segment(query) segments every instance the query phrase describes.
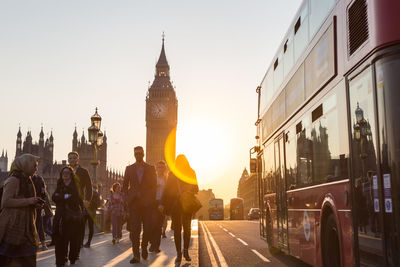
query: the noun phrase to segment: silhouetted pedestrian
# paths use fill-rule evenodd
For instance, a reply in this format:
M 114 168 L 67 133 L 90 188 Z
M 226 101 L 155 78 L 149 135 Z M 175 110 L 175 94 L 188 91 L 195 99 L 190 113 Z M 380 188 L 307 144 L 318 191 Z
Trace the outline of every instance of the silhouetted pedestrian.
M 85 235 L 86 221 L 88 224 L 89 233 L 87 242 L 84 245 L 84 247 L 88 248 L 90 247 L 94 232 L 94 222 L 96 215 L 96 211 L 97 209 L 100 205 L 100 195 L 98 191 L 97 190 L 97 186 L 93 186 L 92 194 L 92 198 L 89 204 L 84 210 L 83 235 L 82 234 L 83 238 Z
M 34 156 L 30 154 L 24 154 L 16 158 L 11 166 L 9 177 L 4 181 L 3 192 L 1 201 L 0 226 L 0 266 L 23 266 L 25 267 L 36 266 L 36 251 L 38 244 L 38 236 L 35 225 L 35 209 L 42 201 L 37 197 L 33 183 L 30 177 L 37 171 L 39 157 Z
M 153 226 L 152 237 L 151 245 L 149 250 L 156 253 L 160 252 L 160 247 L 162 231 L 165 216 L 163 212 L 163 206 L 161 205 L 161 201 L 164 190 L 166 184 L 167 176 L 167 164 L 163 161 L 159 161 L 156 165 L 157 182 L 156 201 L 154 206 L 154 210 L 152 216 L 152 222 Z M 164 234 L 165 236 L 165 231 Z
M 56 255 L 56 266 L 63 266 L 67 261 L 67 255 L 71 264 L 74 264 L 78 257 L 80 244 L 81 241 L 80 228 L 82 220 L 82 208 L 83 204 L 79 194 L 77 183 L 79 179 L 75 176 L 71 167 L 63 167 L 60 173 L 60 177 L 57 182 L 57 187 L 52 197 L 53 200 L 56 204 L 56 212 L 54 220 L 55 251 Z M 68 251 L 68 246 L 69 248 L 69 254 Z
M 144 155 L 144 151 L 142 147 L 139 146 L 134 148 L 134 154 L 136 161 L 134 164 L 126 167 L 124 180 L 123 183 L 123 190 L 129 211 L 130 235 L 132 243 L 133 257 L 129 263 L 135 263 L 140 262 L 140 255 L 139 250 L 141 229 L 143 223 L 143 234 L 141 246 L 143 259 L 147 259 L 148 255 L 147 247 L 151 236 L 151 221 L 152 207 L 154 207 L 156 191 L 157 179 L 154 166 L 148 164 L 143 161 Z
M 167 215 L 171 215 L 174 233 L 174 240 L 177 253 L 177 257 L 175 261 L 177 263 L 181 262 L 182 258 L 181 243 L 182 227 L 183 229 L 184 240 L 183 249 L 183 255 L 187 261 L 191 260 L 188 252 L 191 235 L 191 218 L 195 210 L 191 210 L 185 207 L 198 191 L 197 179 L 194 170 L 190 167 L 189 163 L 184 155 L 178 155 L 175 164 L 176 169 L 180 172 L 184 174 L 195 183 L 191 184 L 177 177 L 171 172 L 169 173 L 168 178 L 162 199 L 162 204 Z
M 83 202 L 84 207 L 88 207 L 90 202 L 92 198 L 92 183 L 91 179 L 87 170 L 79 165 L 79 155 L 77 151 L 73 151 L 68 154 L 68 158 L 69 166 L 72 168 L 74 173 L 78 179 L 78 189 L 79 195 Z M 79 250 L 83 245 L 85 226 L 84 222 L 82 217 L 82 221 L 80 227 L 80 243 Z M 79 259 L 79 252 L 78 257 Z
M 121 190 L 121 186 L 119 183 L 114 183 L 112 186 L 108 209 L 109 208 L 110 217 L 112 228 L 112 235 L 113 239 L 112 240 L 113 244 L 118 243 L 122 237 L 122 227 L 124 212 L 124 207 L 123 198 Z
M 36 226 L 41 244 L 42 248 L 42 250 L 46 250 L 48 249 L 45 242 L 45 234 L 44 230 L 43 217 L 45 212 L 44 210 L 45 206 L 48 202 L 49 196 L 47 191 L 45 182 L 43 178 L 37 174 L 36 174 L 32 176 L 32 180 L 35 187 L 36 195 L 45 201 L 45 203 L 43 207 L 38 207 L 36 210 Z

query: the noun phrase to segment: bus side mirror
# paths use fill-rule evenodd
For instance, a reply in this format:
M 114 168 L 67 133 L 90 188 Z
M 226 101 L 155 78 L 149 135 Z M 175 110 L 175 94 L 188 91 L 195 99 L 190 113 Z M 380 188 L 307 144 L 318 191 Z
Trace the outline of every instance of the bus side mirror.
M 252 173 L 256 173 L 257 171 L 257 159 L 253 158 L 250 158 L 250 172 Z

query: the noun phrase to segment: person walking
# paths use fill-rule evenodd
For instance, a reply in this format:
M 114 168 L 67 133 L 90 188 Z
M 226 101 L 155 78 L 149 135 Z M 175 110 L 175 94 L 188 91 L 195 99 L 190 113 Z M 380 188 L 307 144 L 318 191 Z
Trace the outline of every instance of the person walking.
M 92 183 L 91 179 L 87 170 L 79 165 L 79 156 L 78 152 L 74 151 L 68 153 L 68 161 L 69 165 L 73 170 L 73 172 L 77 178 L 78 184 L 77 182 L 79 195 L 83 202 L 84 207 L 88 207 L 90 202 L 92 198 Z M 80 230 L 80 242 L 79 251 L 83 244 L 85 229 L 85 225 L 82 217 L 81 225 L 79 226 Z M 78 260 L 79 258 L 79 252 L 78 254 Z
M 162 207 L 167 215 L 171 215 L 174 234 L 174 239 L 177 255 L 175 262 L 178 263 L 182 261 L 181 241 L 182 229 L 183 228 L 184 243 L 183 246 L 183 255 L 187 261 L 191 261 L 188 251 L 191 235 L 191 221 L 194 211 L 186 208 L 182 204 L 186 205 L 189 201 L 185 201 L 185 196 L 193 196 L 199 191 L 195 171 L 191 168 L 187 159 L 184 155 L 178 155 L 175 164 L 176 169 L 181 173 L 190 178 L 194 184 L 188 183 L 177 177 L 173 172 L 169 172 L 167 181 L 161 203 L 162 203 Z
M 152 240 L 151 245 L 149 251 L 151 252 L 160 253 L 160 247 L 162 231 L 163 226 L 165 217 L 163 213 L 163 208 L 161 204 L 161 201 L 165 186 L 167 178 L 167 166 L 165 162 L 161 160 L 161 161 L 157 162 L 156 167 L 157 181 L 156 202 L 154 206 L 153 217 L 152 223 L 154 228 L 152 232 Z M 165 236 L 165 231 L 164 234 Z
M 108 203 L 108 207 L 110 215 L 111 222 L 112 228 L 112 238 L 113 236 L 112 242 L 113 244 L 118 243 L 122 237 L 122 227 L 124 212 L 124 207 L 123 198 L 121 190 L 121 185 L 117 182 L 112 185 L 110 199 Z
M 92 194 L 92 198 L 88 206 L 84 210 L 83 235 L 82 235 L 84 239 L 85 234 L 86 222 L 88 222 L 89 235 L 87 241 L 84 245 L 84 247 L 88 248 L 90 247 L 94 232 L 94 222 L 96 214 L 96 211 L 100 204 L 100 195 L 98 191 L 97 190 L 97 186 L 93 186 Z
M 134 148 L 134 154 L 136 161 L 134 164 L 126 167 L 123 185 L 123 190 L 129 211 L 130 237 L 132 244 L 133 257 L 130 261 L 131 264 L 140 262 L 140 255 L 139 250 L 141 229 L 143 223 L 143 234 L 141 246 L 142 254 L 141 253 L 142 258 L 146 260 L 148 256 L 147 246 L 150 239 L 152 206 L 154 207 L 156 192 L 157 179 L 154 166 L 148 164 L 144 162 L 144 152 L 143 147 L 139 146 Z
M 57 187 L 52 197 L 53 200 L 56 204 L 56 211 L 54 221 L 55 250 L 56 258 L 56 266 L 64 266 L 67 261 L 67 255 L 71 264 L 74 264 L 78 257 L 81 239 L 80 238 L 80 228 L 82 220 L 82 208 L 83 204 L 79 194 L 77 183 L 79 179 L 75 176 L 71 167 L 65 166 L 67 167 L 61 168 L 60 177 L 57 182 Z M 69 248 L 69 254 L 68 251 L 68 246 Z
M 0 266 L 22 266 L 27 267 L 36 266 L 36 252 L 38 245 L 38 236 L 35 225 L 35 209 L 44 203 L 36 195 L 35 189 L 32 181 L 30 177 L 37 171 L 39 157 L 29 154 L 24 154 L 15 158 L 10 169 L 9 176 L 4 182 L 2 186 L 3 190 L 3 194 L 1 200 L 0 227 Z
M 31 178 L 35 187 L 36 195 L 45 201 L 45 203 L 43 207 L 38 207 L 36 210 L 36 226 L 41 244 L 41 249 L 43 250 L 48 250 L 45 240 L 44 224 L 43 219 L 45 211 L 45 205 L 47 204 L 49 197 L 48 193 L 46 189 L 46 185 L 44 179 L 40 176 L 38 174 L 34 174 Z

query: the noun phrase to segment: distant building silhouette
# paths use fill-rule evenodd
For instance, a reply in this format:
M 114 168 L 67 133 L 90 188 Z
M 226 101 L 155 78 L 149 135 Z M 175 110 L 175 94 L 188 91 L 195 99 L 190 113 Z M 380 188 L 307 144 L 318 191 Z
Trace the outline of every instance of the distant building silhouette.
M 246 168 L 243 171 L 241 176 L 239 180 L 238 186 L 237 197 L 242 198 L 243 198 L 244 202 L 244 215 L 246 216 L 247 214 L 251 208 L 258 208 L 259 206 L 258 200 L 257 181 L 257 174 L 252 172 L 249 176 L 249 174 Z
M 170 67 L 167 60 L 164 47 L 164 38 L 163 36 L 161 53 L 156 66 L 155 78 L 151 86 L 149 87 L 146 99 L 146 125 L 147 129 L 146 142 L 146 162 L 154 165 L 154 164 L 160 160 L 165 160 L 164 155 L 164 146 L 166 139 L 173 128 L 174 129 L 177 125 L 177 112 L 178 102 L 176 96 L 175 91 L 170 79 Z
M 197 193 L 197 197 L 201 203 L 202 205 L 201 209 L 195 214 L 195 218 L 197 218 L 200 220 L 208 220 L 209 218 L 209 202 L 211 199 L 215 199 L 215 196 L 211 189 L 207 189 L 209 190 L 201 190 Z
M 57 179 L 59 178 L 59 173 L 62 167 L 66 165 L 66 161 L 62 161 L 61 163 L 53 162 L 54 146 L 54 139 L 52 131 L 49 138 L 44 139 L 43 126 L 41 129 L 38 142 L 33 142 L 32 134 L 31 131 L 28 131 L 24 141 L 22 143 L 22 135 L 20 127 L 17 134 L 16 147 L 16 152 L 15 156 L 17 157 L 25 153 L 29 153 L 40 157 L 38 168 L 38 174 L 43 177 L 46 183 L 49 194 L 51 194 L 55 191 Z
M 17 134 L 16 149 L 16 156 L 26 153 L 29 153 L 40 157 L 38 169 L 38 174 L 43 177 L 46 183 L 48 192 L 51 195 L 55 190 L 60 171 L 63 167 L 68 165 L 67 160 L 62 160 L 61 162 L 53 161 L 54 149 L 54 139 L 52 131 L 49 138 L 44 139 L 43 126 L 39 135 L 39 142 L 33 142 L 31 131 L 28 131 L 25 140 L 22 142 L 22 135 L 20 127 Z M 100 163 L 97 168 L 97 175 L 99 191 L 103 197 L 107 197 L 109 194 L 109 190 L 112 184 L 123 179 L 123 174 L 115 170 L 109 170 L 107 167 L 107 137 L 105 132 L 103 144 L 99 149 L 98 156 Z M 79 141 L 78 139 L 78 135 L 75 127 L 72 142 L 72 150 L 78 152 L 80 156 L 80 165 L 87 169 L 91 177 L 93 177 L 93 167 L 90 162 L 93 158 L 93 148 L 87 141 L 83 133 Z M 7 166 L 6 154 L 5 156 L 0 157 L 0 170 L 3 165 Z M 67 151 L 64 156 L 67 157 L 69 151 Z M 2 175 L 0 171 L 0 178 Z
M 102 146 L 98 148 L 98 152 L 97 156 L 99 161 L 96 172 L 97 181 L 97 185 L 99 189 L 100 194 L 104 197 L 108 197 L 110 188 L 113 183 L 119 181 L 120 183 L 123 179 L 123 174 L 115 170 L 109 170 L 107 167 L 107 136 L 105 131 L 104 133 L 103 142 Z M 78 135 L 76 127 L 73 133 L 72 146 L 72 151 L 75 151 L 79 153 L 80 165 L 88 170 L 91 178 L 93 179 L 94 175 L 94 171 L 93 166 L 91 162 L 93 159 L 93 148 L 86 138 L 84 132 L 79 140 Z
M 0 172 L 7 172 L 8 168 L 8 159 L 7 150 L 4 154 L 4 150 L 3 150 L 1 155 L 0 158 Z

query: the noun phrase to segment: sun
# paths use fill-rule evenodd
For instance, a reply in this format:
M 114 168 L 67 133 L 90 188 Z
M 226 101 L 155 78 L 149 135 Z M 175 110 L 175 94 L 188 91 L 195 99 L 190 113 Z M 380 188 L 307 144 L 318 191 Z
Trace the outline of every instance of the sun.
M 173 137 L 176 131 L 176 155 L 183 154 L 186 156 L 191 166 L 196 172 L 198 181 L 202 183 L 207 183 L 219 177 L 228 164 L 228 163 L 231 150 L 228 144 L 229 137 L 222 127 L 217 123 L 210 121 L 192 121 L 180 126 L 177 130 L 175 128 L 167 140 L 165 148 L 165 155 L 168 165 L 173 172 L 178 171 L 173 168 L 174 161 L 173 156 L 175 153 L 173 153 L 174 142 Z M 193 179 L 190 177 L 186 177 L 181 174 L 186 182 L 193 183 Z

